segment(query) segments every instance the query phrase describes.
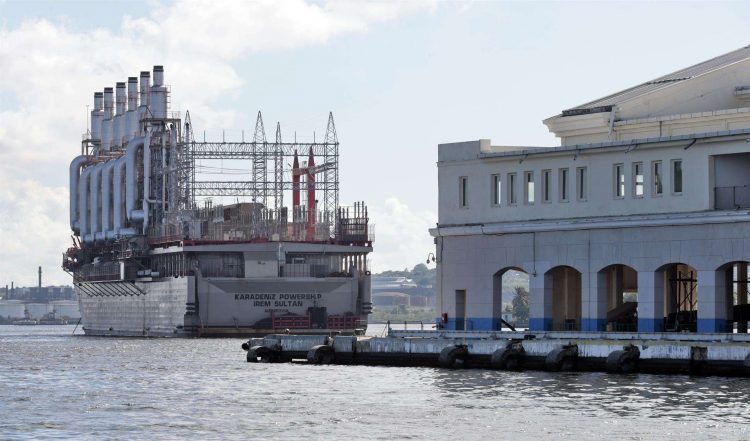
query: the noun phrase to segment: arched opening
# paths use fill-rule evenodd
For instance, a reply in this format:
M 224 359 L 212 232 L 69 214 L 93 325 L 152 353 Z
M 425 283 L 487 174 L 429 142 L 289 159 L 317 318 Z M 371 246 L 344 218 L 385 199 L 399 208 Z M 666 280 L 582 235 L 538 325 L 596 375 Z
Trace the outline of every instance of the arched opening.
M 581 273 L 574 268 L 567 266 L 560 266 L 550 269 L 545 275 L 545 291 L 551 288 L 552 326 L 552 330 L 571 331 L 576 331 L 581 329 L 581 313 L 582 309 L 581 280 Z
M 529 312 L 529 276 L 523 269 L 516 267 L 509 267 L 496 272 L 493 276 L 493 309 L 492 313 L 493 320 L 492 329 L 496 329 L 509 328 L 509 325 L 517 329 L 522 328 L 528 328 Z
M 698 320 L 697 310 L 698 306 L 698 294 L 697 271 L 689 265 L 681 263 L 672 263 L 661 267 L 659 271 L 663 274 L 664 315 L 664 331 L 691 332 L 696 332 Z
M 599 271 L 598 301 L 606 305 L 606 315 L 604 327 L 606 331 L 625 332 L 637 332 L 637 290 L 637 271 L 628 265 L 616 264 L 607 267 Z
M 748 333 L 748 321 L 750 321 L 749 280 L 748 270 L 750 269 L 750 263 L 746 261 L 737 261 L 722 266 L 719 270 L 724 272 L 726 283 L 727 320 L 731 325 L 728 331 L 732 333 L 732 328 L 736 327 L 736 333 Z

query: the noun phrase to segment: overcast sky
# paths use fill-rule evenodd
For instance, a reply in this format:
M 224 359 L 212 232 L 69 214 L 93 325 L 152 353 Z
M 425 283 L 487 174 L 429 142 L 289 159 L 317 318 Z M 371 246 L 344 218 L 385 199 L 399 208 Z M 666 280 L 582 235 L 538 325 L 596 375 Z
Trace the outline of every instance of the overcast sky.
M 219 1 L 129 2 L 0 1 L 0 283 L 35 284 L 37 265 L 43 265 L 46 284 L 71 283 L 60 267 L 62 253 L 70 244 L 67 179 L 69 161 L 78 153 L 93 93 L 161 63 L 172 90 L 172 110 L 190 110 L 196 131 L 216 140 L 225 128 L 228 138 L 253 129 L 255 113 L 262 110 L 267 128 L 280 120 L 285 138 L 309 139 L 324 131 L 328 111 L 334 112 L 341 148 L 341 202 L 367 201 L 377 237 L 372 260 L 375 270 L 400 269 L 422 262 L 433 247 L 427 229 L 437 221 L 437 143 L 490 138 L 495 145 L 557 145 L 540 121 L 560 111 L 715 56 L 750 43 L 750 2 L 670 3 L 558 2 L 375 2 L 299 1 L 223 2 Z

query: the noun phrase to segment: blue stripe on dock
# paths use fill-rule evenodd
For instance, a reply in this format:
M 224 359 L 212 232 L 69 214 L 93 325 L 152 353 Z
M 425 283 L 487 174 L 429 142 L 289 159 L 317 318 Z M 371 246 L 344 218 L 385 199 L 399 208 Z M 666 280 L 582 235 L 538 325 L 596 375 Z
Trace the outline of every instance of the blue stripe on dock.
M 583 318 L 581 321 L 581 331 L 587 331 L 591 332 L 596 331 L 605 331 L 607 322 L 606 318 Z

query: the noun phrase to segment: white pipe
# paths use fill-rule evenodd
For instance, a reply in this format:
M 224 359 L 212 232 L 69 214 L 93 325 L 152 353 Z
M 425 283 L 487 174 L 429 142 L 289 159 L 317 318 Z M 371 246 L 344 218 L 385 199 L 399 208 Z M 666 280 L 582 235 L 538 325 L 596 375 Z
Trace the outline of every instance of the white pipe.
M 79 197 L 79 183 L 81 167 L 88 160 L 88 156 L 84 155 L 80 155 L 71 161 L 69 172 L 69 183 L 70 215 L 70 226 L 73 231 L 77 233 L 79 229 L 78 221 L 79 217 L 78 205 Z
M 112 231 L 111 211 L 112 191 L 112 187 L 111 183 L 112 179 L 112 172 L 116 162 L 116 160 L 110 160 L 103 166 L 101 174 L 101 199 L 102 203 L 101 216 L 101 227 L 100 231 L 101 239 L 110 239 L 109 235 Z
M 149 225 L 149 204 L 150 188 L 151 160 L 150 155 L 151 157 L 150 142 L 148 146 L 144 144 L 143 153 L 143 197 L 142 201 L 143 223 L 142 231 L 145 236 Z M 162 134 L 162 144 L 164 138 Z
M 170 179 L 170 189 L 169 208 L 174 211 L 177 207 L 178 190 L 177 183 L 176 163 L 177 153 L 177 130 L 174 125 L 171 132 L 170 145 L 169 167 L 170 173 L 169 175 Z
M 146 140 L 146 136 L 134 138 L 129 142 L 125 157 L 126 157 L 126 216 L 129 221 L 138 221 L 143 220 L 143 215 L 139 210 L 135 210 L 136 194 L 136 156 L 139 149 L 143 147 Z M 144 168 L 146 163 L 145 152 L 144 148 Z
M 122 156 L 114 161 L 113 186 L 113 228 L 107 232 L 107 237 L 111 239 L 115 238 L 117 234 L 121 234 L 123 215 L 122 211 L 123 205 L 123 170 L 126 165 L 126 156 Z
M 90 234 L 94 240 L 101 239 L 100 232 L 100 208 L 99 203 L 101 194 L 100 185 L 101 173 L 104 163 L 99 163 L 93 167 L 91 174 L 89 175 L 90 185 L 89 195 L 90 199 L 89 217 L 90 219 Z
M 79 236 L 88 242 L 88 231 L 89 227 L 88 218 L 88 201 L 89 197 L 88 193 L 89 177 L 94 167 L 86 167 L 80 175 L 78 192 L 79 200 L 78 208 L 79 210 L 78 220 L 79 232 Z

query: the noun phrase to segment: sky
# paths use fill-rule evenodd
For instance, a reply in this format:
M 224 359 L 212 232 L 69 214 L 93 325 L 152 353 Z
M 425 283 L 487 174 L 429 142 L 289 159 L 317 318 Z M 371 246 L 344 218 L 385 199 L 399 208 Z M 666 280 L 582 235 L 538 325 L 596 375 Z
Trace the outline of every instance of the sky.
M 328 112 L 333 112 L 340 142 L 341 203 L 367 202 L 376 237 L 371 265 L 375 271 L 409 268 L 424 260 L 434 246 L 427 230 L 437 222 L 437 144 L 489 138 L 494 145 L 554 146 L 560 144 L 540 121 L 560 111 L 750 44 L 750 2 L 464 2 L 236 1 L 0 1 L 0 284 L 35 285 L 37 266 L 43 266 L 45 284 L 70 284 L 71 278 L 60 269 L 63 251 L 71 245 L 68 217 L 68 164 L 78 153 L 92 94 L 158 64 L 164 65 L 166 82 L 172 87 L 171 110 L 190 111 L 196 133 L 206 132 L 207 139 L 239 139 L 243 130 L 251 134 L 258 109 L 262 111 L 267 128 L 280 121 L 284 139 L 309 140 L 324 133 Z

